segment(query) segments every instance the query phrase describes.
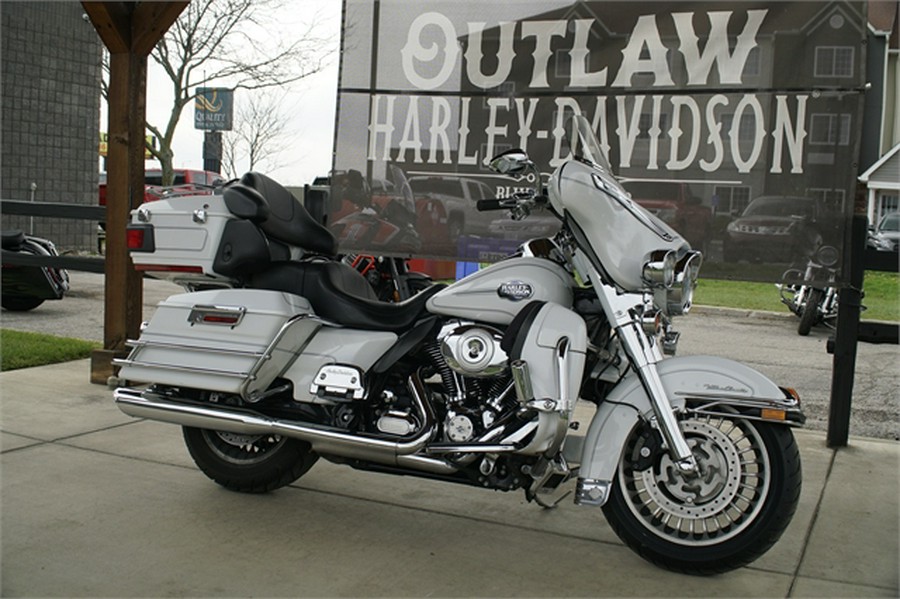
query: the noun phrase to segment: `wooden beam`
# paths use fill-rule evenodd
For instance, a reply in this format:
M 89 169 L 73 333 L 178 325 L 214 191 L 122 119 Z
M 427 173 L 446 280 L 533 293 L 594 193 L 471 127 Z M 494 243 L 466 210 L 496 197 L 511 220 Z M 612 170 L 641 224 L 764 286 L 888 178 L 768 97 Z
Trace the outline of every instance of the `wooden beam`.
M 131 11 L 125 2 L 82 2 L 82 6 L 107 49 L 112 53 L 128 52 L 131 47 Z
M 141 2 L 136 6 L 132 21 L 132 51 L 140 55 L 149 55 L 152 50 L 189 3 L 185 1 L 180 2 Z

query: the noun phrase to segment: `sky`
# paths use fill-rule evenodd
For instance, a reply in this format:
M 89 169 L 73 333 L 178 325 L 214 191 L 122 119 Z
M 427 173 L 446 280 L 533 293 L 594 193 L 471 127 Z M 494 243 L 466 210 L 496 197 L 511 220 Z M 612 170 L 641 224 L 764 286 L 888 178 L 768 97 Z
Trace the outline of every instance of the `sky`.
M 287 0 L 283 8 L 285 22 L 304 14 L 318 13 L 322 31 L 316 31 L 317 35 L 330 37 L 333 49 L 327 68 L 295 83 L 289 89 L 282 108 L 291 115 L 286 131 L 288 135 L 284 151 L 278 156 L 279 168 L 263 172 L 286 186 L 301 186 L 312 181 L 316 176 L 327 175 L 331 167 L 338 74 L 341 10 L 341 0 Z M 193 105 L 189 105 L 182 113 L 173 145 L 175 155 L 174 166 L 179 168 L 203 169 L 202 151 L 203 132 L 193 128 Z M 147 120 L 160 126 L 167 120 L 171 105 L 170 81 L 160 67 L 151 58 L 148 62 L 147 103 Z M 145 168 L 158 168 L 158 161 L 146 161 Z M 106 124 L 106 116 L 101 114 L 101 123 Z M 236 94 L 249 93 L 239 89 Z

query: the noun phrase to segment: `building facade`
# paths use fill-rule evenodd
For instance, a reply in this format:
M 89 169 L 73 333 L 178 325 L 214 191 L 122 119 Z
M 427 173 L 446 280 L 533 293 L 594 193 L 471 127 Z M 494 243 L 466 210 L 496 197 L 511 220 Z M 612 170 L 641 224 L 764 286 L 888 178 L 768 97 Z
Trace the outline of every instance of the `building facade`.
M 74 203 L 94 206 L 98 200 L 98 157 L 100 118 L 101 43 L 93 26 L 84 16 L 79 2 L 7 2 L 0 3 L 0 18 L 2 22 L 0 60 L 0 199 Z M 21 216 L 3 216 L 3 229 L 16 228 L 53 240 L 61 251 L 90 251 L 96 248 L 97 223 L 91 221 Z

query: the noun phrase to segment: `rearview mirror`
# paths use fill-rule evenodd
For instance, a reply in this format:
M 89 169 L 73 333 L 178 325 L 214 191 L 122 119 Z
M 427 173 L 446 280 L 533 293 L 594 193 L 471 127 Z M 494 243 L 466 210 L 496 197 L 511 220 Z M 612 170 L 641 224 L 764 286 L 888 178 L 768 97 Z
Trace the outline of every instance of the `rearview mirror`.
M 533 163 L 528 157 L 522 149 L 513 149 L 500 154 L 492 159 L 489 164 L 490 169 L 500 174 L 512 176 L 517 178 L 534 169 L 535 167 Z

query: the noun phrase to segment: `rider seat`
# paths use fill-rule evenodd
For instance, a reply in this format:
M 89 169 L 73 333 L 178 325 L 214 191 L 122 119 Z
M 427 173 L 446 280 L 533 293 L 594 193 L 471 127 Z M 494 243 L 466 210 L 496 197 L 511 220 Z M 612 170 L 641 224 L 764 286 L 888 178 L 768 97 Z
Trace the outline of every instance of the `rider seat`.
M 354 269 L 345 263 L 330 261 L 293 262 L 274 263 L 271 268 L 254 276 L 250 282 L 252 287 L 286 292 L 302 296 L 307 299 L 318 316 L 341 325 L 357 329 L 402 332 L 413 326 L 425 313 L 425 304 L 429 298 L 442 289 L 444 285 L 434 285 L 403 302 L 391 303 L 380 301 L 366 280 Z

